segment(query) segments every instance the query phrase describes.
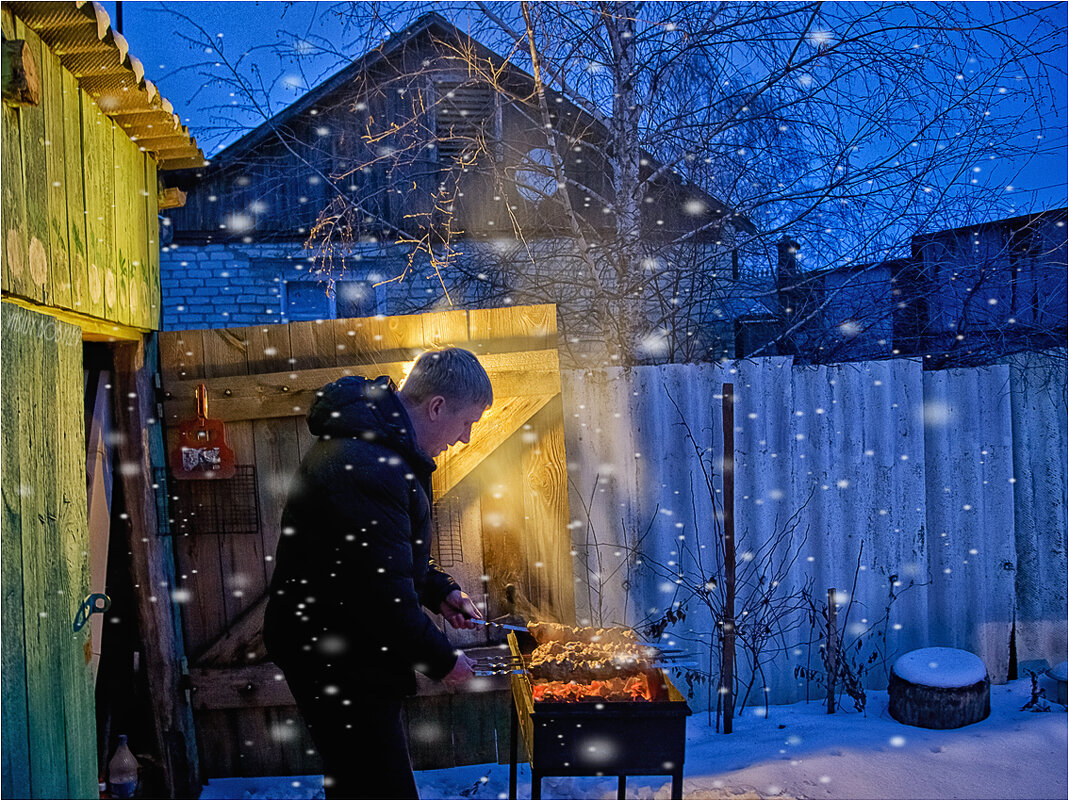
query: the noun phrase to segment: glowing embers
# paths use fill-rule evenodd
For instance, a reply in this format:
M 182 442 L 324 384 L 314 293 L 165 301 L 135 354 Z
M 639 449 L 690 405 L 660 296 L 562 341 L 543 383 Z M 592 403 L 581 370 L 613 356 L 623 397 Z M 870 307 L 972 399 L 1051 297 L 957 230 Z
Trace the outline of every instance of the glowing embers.
M 604 680 L 594 680 L 588 683 L 579 683 L 572 681 L 552 681 L 532 684 L 534 702 L 593 702 L 606 701 L 615 702 L 638 701 L 651 701 L 652 696 L 647 678 L 643 672 L 625 677 L 617 677 Z

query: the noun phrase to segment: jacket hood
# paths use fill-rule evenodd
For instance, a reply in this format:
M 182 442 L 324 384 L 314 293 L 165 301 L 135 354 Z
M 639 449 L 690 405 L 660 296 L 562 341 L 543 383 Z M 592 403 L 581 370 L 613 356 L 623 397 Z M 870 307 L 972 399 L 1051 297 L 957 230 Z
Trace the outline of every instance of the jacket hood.
M 388 376 L 380 376 L 372 381 L 359 376 L 346 376 L 325 386 L 318 391 L 307 417 L 310 432 L 317 436 L 360 438 L 379 443 L 396 451 L 408 460 L 413 467 L 429 473 L 435 469 L 435 462 L 417 446 L 409 417 L 396 393 L 396 386 Z

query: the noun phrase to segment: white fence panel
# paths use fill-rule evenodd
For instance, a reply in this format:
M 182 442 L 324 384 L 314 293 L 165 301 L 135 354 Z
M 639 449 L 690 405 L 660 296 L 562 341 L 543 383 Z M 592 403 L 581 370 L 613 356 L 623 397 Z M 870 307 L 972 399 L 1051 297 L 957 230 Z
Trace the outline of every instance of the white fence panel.
M 1015 613 L 1019 658 L 1056 660 L 1065 649 L 1065 464 L 1066 442 L 1064 362 L 1053 361 L 1043 393 L 1031 386 L 1036 374 L 1005 366 L 925 373 L 917 360 L 893 360 L 795 368 L 789 358 L 775 357 L 727 365 L 675 365 L 566 372 L 563 377 L 578 617 L 597 625 L 637 625 L 654 621 L 683 604 L 688 618 L 668 627 L 666 640 L 698 654 L 704 667 L 717 662 L 714 613 L 723 588 L 707 586 L 709 605 L 694 591 L 719 574 L 722 556 L 722 385 L 732 383 L 735 397 L 735 525 L 740 575 L 739 610 L 778 579 L 772 602 L 806 588 L 819 606 L 828 587 L 837 588 L 852 661 L 865 667 L 868 687 L 885 686 L 890 662 L 901 652 L 928 645 L 963 647 L 980 654 L 996 682 L 1007 678 Z M 821 623 L 800 614 L 763 662 L 763 673 L 750 681 L 745 648 L 739 646 L 744 680 L 754 704 L 766 685 L 774 702 L 786 702 L 822 692 L 795 673 L 798 666 L 822 670 L 819 648 L 811 644 Z M 697 704 L 707 703 L 706 687 L 697 688 Z M 702 469 L 713 473 L 711 492 Z

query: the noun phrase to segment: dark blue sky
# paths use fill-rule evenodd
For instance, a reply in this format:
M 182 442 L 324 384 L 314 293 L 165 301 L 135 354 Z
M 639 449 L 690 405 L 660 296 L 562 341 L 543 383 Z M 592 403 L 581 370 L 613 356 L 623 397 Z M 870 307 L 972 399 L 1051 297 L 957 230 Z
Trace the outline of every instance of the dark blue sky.
M 285 44 L 284 50 L 292 52 L 301 40 L 319 37 L 355 56 L 364 46 L 343 34 L 330 12 L 331 2 L 275 2 L 187 0 L 183 2 L 123 2 L 123 31 L 134 55 L 143 60 L 148 78 L 154 80 L 210 156 L 239 135 L 232 127 L 228 133 L 220 129 L 221 115 L 209 107 L 233 104 L 229 87 L 205 87 L 205 79 L 194 66 L 218 57 L 201 43 L 196 47 L 182 37 L 203 38 L 190 24 L 167 10 L 183 14 L 201 26 L 231 60 L 243 57 L 242 72 L 256 62 L 270 85 L 271 111 L 278 111 L 343 64 L 338 56 L 311 61 L 305 73 L 280 62 L 277 54 L 264 49 L 262 45 Z M 1057 108 L 1046 112 L 1041 121 L 1050 127 L 1039 153 L 1030 163 L 993 167 L 1012 189 L 1007 191 L 1007 208 L 1020 213 L 1066 206 L 1067 148 L 1063 133 L 1066 113 L 1065 38 L 1056 80 Z M 1055 22 L 1066 32 L 1067 5 L 1063 4 L 1053 14 Z M 116 2 L 102 3 L 116 24 Z M 1036 115 L 1034 108 L 1022 108 L 1022 115 Z M 386 30 L 371 32 L 371 39 L 386 34 Z M 263 121 L 245 116 L 245 125 Z

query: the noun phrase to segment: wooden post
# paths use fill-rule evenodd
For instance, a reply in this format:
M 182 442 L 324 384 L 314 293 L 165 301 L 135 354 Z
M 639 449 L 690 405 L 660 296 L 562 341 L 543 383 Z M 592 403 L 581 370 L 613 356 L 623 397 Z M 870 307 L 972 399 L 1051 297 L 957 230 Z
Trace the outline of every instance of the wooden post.
M 829 588 L 827 592 L 827 637 L 825 658 L 826 662 L 827 688 L 827 713 L 832 714 L 836 711 L 835 691 L 838 657 L 837 616 L 835 598 L 836 588 Z
M 735 621 L 736 555 L 734 532 L 734 492 L 733 459 L 734 445 L 733 384 L 724 384 L 722 391 L 723 461 L 723 518 L 725 601 L 724 620 L 724 637 L 722 653 L 722 692 L 724 699 L 724 734 L 732 733 L 734 697 L 733 692 L 735 665 Z
M 139 589 L 138 622 L 144 646 L 145 666 L 150 694 L 155 701 L 153 719 L 167 787 L 171 798 L 193 797 L 199 792 L 197 746 L 191 710 L 186 699 L 181 666 L 184 649 L 179 618 L 171 598 L 175 570 L 170 538 L 158 535 L 155 492 L 151 485 L 154 463 L 162 465 L 163 445 L 153 428 L 156 416 L 154 382 L 155 338 L 147 348 L 145 342 L 115 347 L 115 418 L 118 437 L 117 456 L 123 468 L 119 473 L 128 520 L 131 579 Z

